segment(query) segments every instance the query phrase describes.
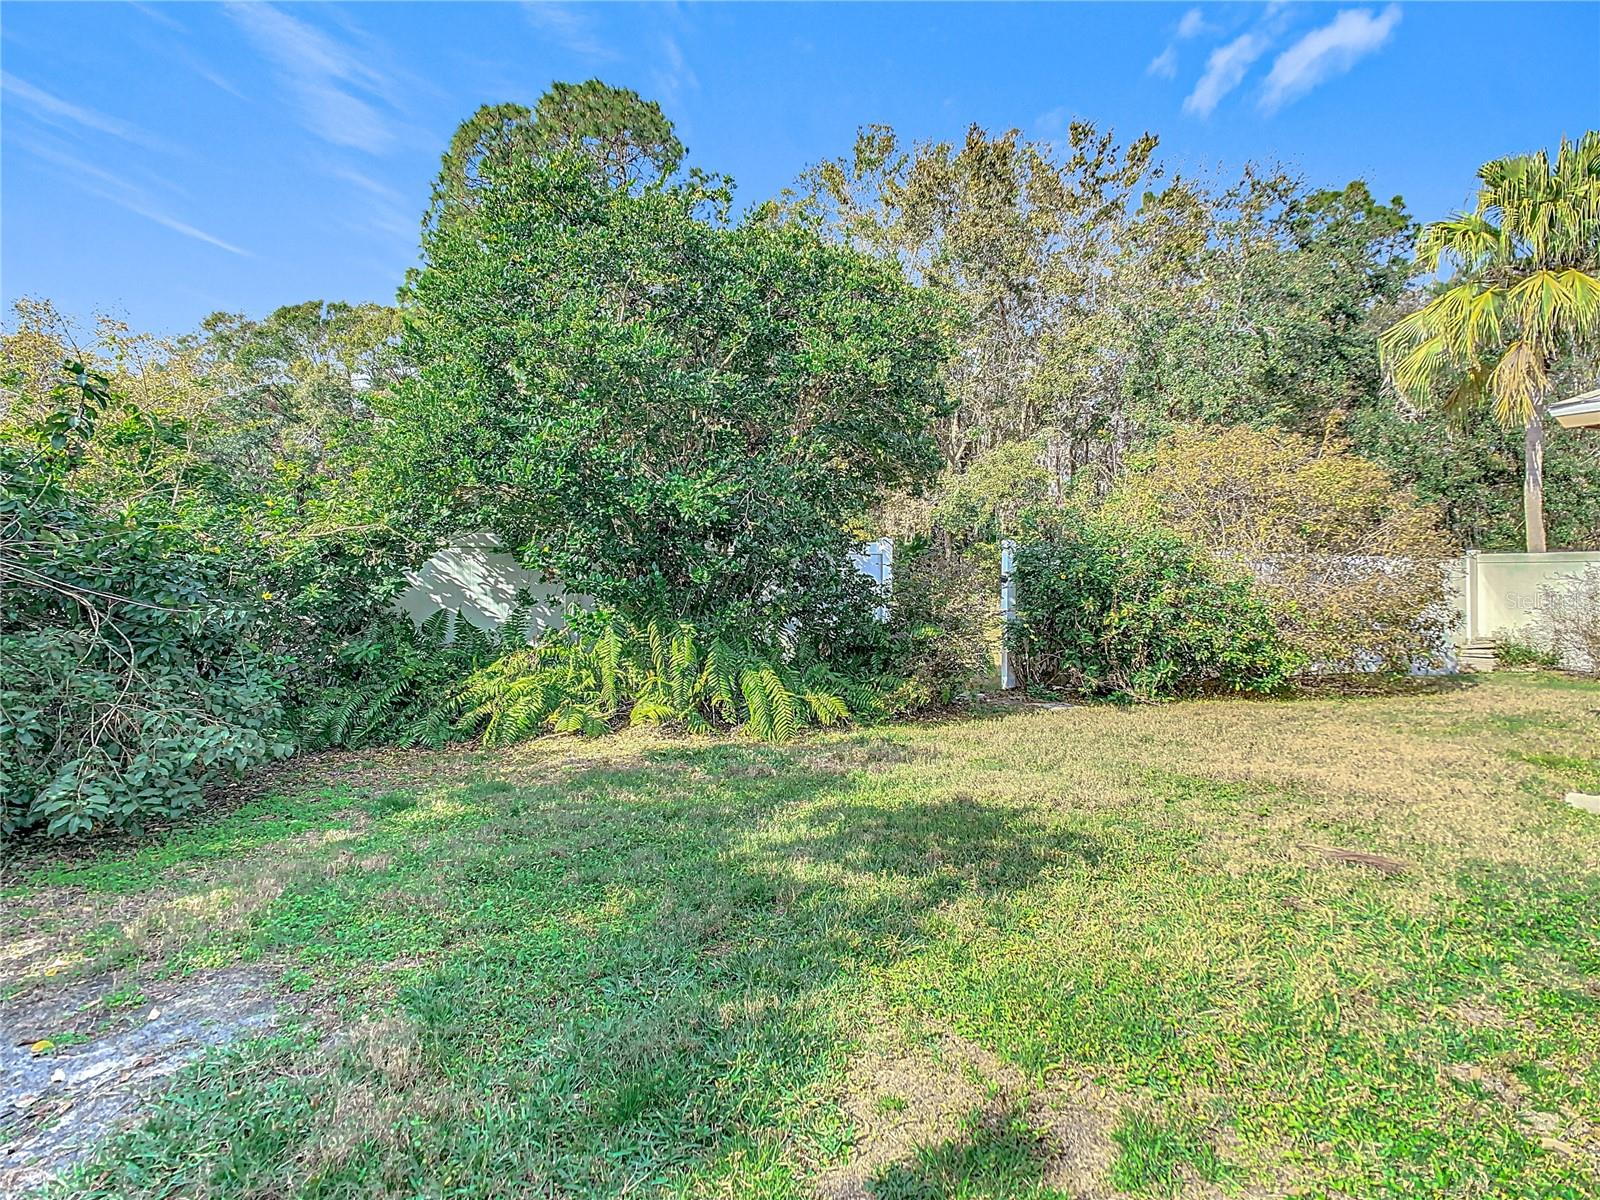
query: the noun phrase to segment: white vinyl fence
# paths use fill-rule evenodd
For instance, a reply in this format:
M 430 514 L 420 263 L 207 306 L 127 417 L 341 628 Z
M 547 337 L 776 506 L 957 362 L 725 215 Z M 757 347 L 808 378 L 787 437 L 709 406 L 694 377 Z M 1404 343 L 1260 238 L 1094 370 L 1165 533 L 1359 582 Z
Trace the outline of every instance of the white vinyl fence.
M 442 610 L 455 614 L 452 620 L 464 619 L 486 631 L 503 625 L 522 600 L 528 601 L 530 643 L 549 631 L 564 628 L 569 608 L 593 609 L 592 597 L 566 594 L 559 586 L 546 583 L 505 550 L 491 533 L 465 535 L 405 575 L 407 586 L 396 598 L 396 605 L 419 625 Z M 866 543 L 850 557 L 855 568 L 887 589 L 892 587 L 893 540 L 885 538 Z M 887 609 L 878 608 L 879 619 L 887 619 Z
M 591 597 L 565 594 L 560 588 L 543 582 L 500 546 L 491 534 L 479 534 L 461 538 L 406 575 L 407 586 L 395 603 L 419 624 L 443 608 L 485 630 L 502 626 L 523 596 L 531 601 L 529 640 L 566 625 L 565 614 L 570 607 L 593 608 Z M 1534 631 L 1543 589 L 1571 583 L 1591 567 L 1600 567 L 1600 550 L 1536 554 L 1471 552 L 1447 564 L 1447 596 L 1458 615 L 1448 670 L 1454 670 L 1467 647 Z M 866 543 L 850 556 L 854 567 L 887 589 L 892 588 L 894 553 L 892 539 L 882 538 Z M 999 603 L 1001 621 L 1009 621 L 1015 612 L 1014 556 L 1017 544 L 1009 539 L 1002 543 Z M 1018 685 L 1008 651 L 1001 647 L 1000 686 L 1010 689 Z

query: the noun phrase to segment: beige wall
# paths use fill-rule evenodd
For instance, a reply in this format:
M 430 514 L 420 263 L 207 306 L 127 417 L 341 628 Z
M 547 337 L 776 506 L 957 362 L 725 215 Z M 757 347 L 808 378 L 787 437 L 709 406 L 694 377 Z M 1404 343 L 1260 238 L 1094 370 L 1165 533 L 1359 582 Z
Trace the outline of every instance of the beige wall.
M 1462 614 L 1459 639 L 1462 644 L 1476 638 L 1493 638 L 1527 631 L 1536 618 L 1542 588 L 1580 577 L 1589 567 L 1600 566 L 1600 551 L 1573 551 L 1538 554 L 1516 553 L 1470 553 L 1460 560 L 1457 602 Z

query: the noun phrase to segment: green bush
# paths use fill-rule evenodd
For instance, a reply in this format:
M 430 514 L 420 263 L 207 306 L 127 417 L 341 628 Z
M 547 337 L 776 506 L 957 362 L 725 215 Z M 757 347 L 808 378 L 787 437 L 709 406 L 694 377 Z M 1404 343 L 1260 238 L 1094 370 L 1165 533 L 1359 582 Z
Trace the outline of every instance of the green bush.
M 225 566 L 194 545 L 184 532 L 130 505 L 116 521 L 99 514 L 68 482 L 86 436 L 114 403 L 104 378 L 73 362 L 56 394 L 60 406 L 0 449 L 0 579 L 6 597 L 0 621 L 0 833 L 41 828 L 50 835 L 80 834 L 105 826 L 136 831 L 152 819 L 173 817 L 195 804 L 208 782 L 289 751 L 278 732 L 282 716 L 276 659 L 254 637 L 254 614 L 231 592 Z
M 1066 690 L 1086 696 L 1109 696 L 1145 700 L 1216 691 L 1268 693 L 1282 686 L 1297 668 L 1297 659 L 1278 636 L 1269 609 L 1246 578 L 1230 574 L 1200 550 L 1171 533 L 1154 528 L 1140 529 L 1100 519 L 1018 550 L 1016 562 L 1017 613 L 1007 634 L 1023 684 Z
M 947 555 L 930 546 L 918 552 L 907 550 L 896 561 L 889 626 L 894 667 L 932 698 L 948 704 L 993 667 L 994 636 L 998 626 L 998 574 L 959 554 Z
M 1558 666 L 1560 655 L 1549 647 L 1521 637 L 1511 635 L 1496 643 L 1494 654 L 1497 667 L 1512 669 L 1545 668 Z
M 877 717 L 907 706 L 918 695 L 898 679 L 864 679 L 843 673 L 828 663 L 703 633 L 688 623 L 656 619 L 635 621 L 622 616 L 574 614 L 574 626 L 527 645 L 523 625 L 517 618 L 490 634 L 463 624 L 455 641 L 447 641 L 442 613 L 417 629 L 378 627 L 342 655 L 349 677 L 327 690 L 301 719 L 301 740 L 314 747 L 386 744 L 440 746 L 465 739 L 498 748 L 550 732 L 598 735 L 619 723 L 672 725 L 695 733 L 729 728 L 763 740 L 788 741 L 803 727 Z
M 1327 438 L 1314 440 L 1279 430 L 1233 427 L 1179 429 L 1133 460 L 1106 500 L 1106 511 L 1136 525 L 1159 524 L 1255 577 L 1258 593 L 1268 602 L 1283 639 L 1300 653 L 1308 673 L 1338 675 L 1377 670 L 1403 674 L 1415 664 L 1441 664 L 1455 613 L 1446 601 L 1443 562 L 1458 551 L 1441 528 L 1439 513 L 1418 501 L 1383 468 L 1350 453 Z

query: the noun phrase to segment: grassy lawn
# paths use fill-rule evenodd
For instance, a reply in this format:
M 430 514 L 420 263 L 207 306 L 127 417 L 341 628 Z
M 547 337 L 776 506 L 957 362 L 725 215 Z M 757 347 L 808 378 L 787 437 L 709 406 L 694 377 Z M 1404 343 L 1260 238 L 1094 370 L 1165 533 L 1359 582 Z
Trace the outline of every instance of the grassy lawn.
M 257 799 L 95 858 L 37 858 L 7 867 L 0 909 L 13 944 L 10 999 L 106 975 L 128 1005 L 146 989 L 254 965 L 285 1007 L 274 1033 L 210 1055 L 178 1076 L 150 1116 L 59 1185 L 61 1196 L 396 1197 L 607 1196 L 812 1197 L 1346 1196 L 1587 1198 L 1600 1194 L 1600 818 L 1565 806 L 1566 790 L 1600 791 L 1600 686 L 1552 677 L 1503 675 L 1410 696 L 1058 710 L 854 731 L 783 747 L 629 734 L 593 742 L 551 740 L 508 754 L 445 753 L 304 762 Z

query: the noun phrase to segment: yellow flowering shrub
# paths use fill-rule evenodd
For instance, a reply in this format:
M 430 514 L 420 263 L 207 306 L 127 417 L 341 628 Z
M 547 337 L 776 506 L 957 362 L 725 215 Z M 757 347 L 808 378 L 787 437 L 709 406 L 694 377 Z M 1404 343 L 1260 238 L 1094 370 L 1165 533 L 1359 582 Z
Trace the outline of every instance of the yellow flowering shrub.
M 1279 430 L 1232 427 L 1181 429 L 1129 464 L 1131 469 L 1107 499 L 1107 509 L 1127 520 L 1165 525 L 1220 557 L 1246 566 L 1256 578 L 1286 641 L 1302 653 L 1314 673 L 1340 673 L 1378 669 L 1403 670 L 1412 664 L 1436 658 L 1445 646 L 1453 614 L 1445 601 L 1445 562 L 1457 552 L 1435 509 L 1421 503 L 1383 468 L 1332 443 L 1321 443 Z

